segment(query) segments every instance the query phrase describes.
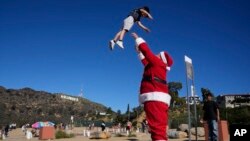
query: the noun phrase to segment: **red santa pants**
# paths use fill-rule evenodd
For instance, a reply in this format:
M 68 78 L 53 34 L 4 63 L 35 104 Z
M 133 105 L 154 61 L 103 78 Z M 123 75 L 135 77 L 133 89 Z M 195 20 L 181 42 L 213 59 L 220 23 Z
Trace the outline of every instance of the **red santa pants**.
M 167 131 L 168 117 L 168 109 L 169 109 L 168 105 L 162 102 L 154 101 L 149 101 L 144 103 L 144 109 L 146 113 L 146 116 L 151 133 L 151 135 L 152 141 L 167 141 L 168 139 L 166 129 Z

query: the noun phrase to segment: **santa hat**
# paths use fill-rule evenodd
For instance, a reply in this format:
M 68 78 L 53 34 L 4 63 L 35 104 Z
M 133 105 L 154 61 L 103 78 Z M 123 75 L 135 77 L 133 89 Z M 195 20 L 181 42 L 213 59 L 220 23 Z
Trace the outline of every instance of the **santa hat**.
M 167 66 L 167 68 L 166 66 L 167 70 L 170 70 L 170 68 L 173 64 L 173 61 L 171 57 L 167 52 L 163 51 L 161 53 L 160 51 L 160 56 L 162 60 Z

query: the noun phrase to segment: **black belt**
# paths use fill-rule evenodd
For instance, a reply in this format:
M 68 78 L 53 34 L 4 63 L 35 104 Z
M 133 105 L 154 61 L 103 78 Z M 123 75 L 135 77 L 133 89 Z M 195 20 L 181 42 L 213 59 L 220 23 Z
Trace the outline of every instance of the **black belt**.
M 143 76 L 142 81 L 152 81 L 153 80 L 163 84 L 167 84 L 167 81 L 161 79 L 157 77 L 145 76 Z

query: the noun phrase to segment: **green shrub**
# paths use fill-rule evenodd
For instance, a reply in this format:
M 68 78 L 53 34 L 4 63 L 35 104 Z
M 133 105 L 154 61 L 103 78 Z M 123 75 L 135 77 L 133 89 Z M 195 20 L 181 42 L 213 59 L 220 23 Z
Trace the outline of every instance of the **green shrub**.
M 68 134 L 65 132 L 61 130 L 60 130 L 56 132 L 56 139 L 67 138 L 73 138 L 74 136 L 74 134 L 73 133 L 69 134 Z

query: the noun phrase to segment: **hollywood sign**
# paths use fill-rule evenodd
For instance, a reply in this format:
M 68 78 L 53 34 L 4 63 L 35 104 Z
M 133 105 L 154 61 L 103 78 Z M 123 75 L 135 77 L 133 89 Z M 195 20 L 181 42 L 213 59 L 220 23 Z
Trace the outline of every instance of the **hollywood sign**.
M 74 97 L 63 95 L 60 96 L 62 97 L 60 98 L 65 99 L 73 101 L 79 101 L 79 99 Z

